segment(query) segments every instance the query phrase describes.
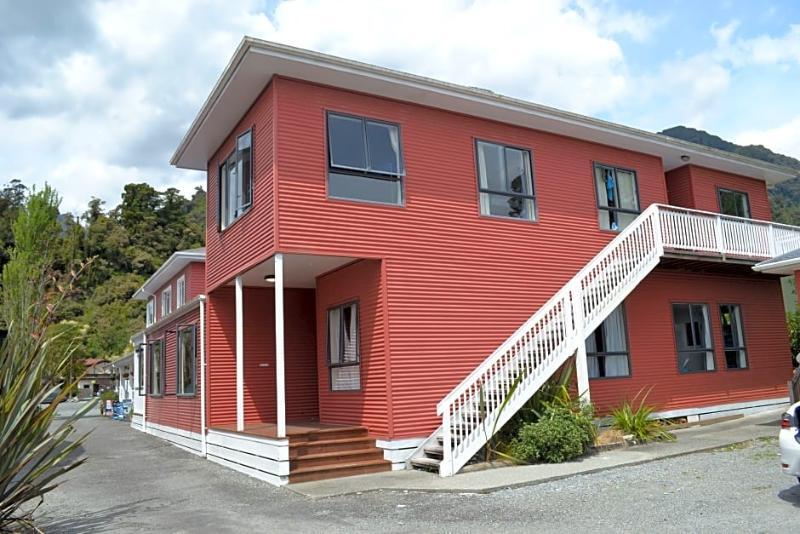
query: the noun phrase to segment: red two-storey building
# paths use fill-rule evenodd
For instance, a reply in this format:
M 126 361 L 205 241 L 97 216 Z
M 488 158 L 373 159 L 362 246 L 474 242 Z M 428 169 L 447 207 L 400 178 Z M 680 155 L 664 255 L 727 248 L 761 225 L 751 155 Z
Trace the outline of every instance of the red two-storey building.
M 159 319 L 147 329 L 148 393 L 143 425 L 193 440 L 190 447 L 220 463 L 277 484 L 420 464 L 436 467 L 443 476 L 455 473 L 484 444 L 487 430 L 501 424 L 566 362 L 574 361 L 578 391 L 604 412 L 647 387 L 662 417 L 697 417 L 755 409 L 784 402 L 791 365 L 779 277 L 754 271 L 753 265 L 800 248 L 800 229 L 772 224 L 766 186 L 793 177 L 790 170 L 634 129 L 468 88 L 246 37 L 174 154 L 173 165 L 208 172 L 208 211 L 204 279 L 201 263 L 190 262 L 188 298 L 204 303 L 176 322 Z M 185 324 L 198 324 L 203 315 L 205 356 L 196 356 L 195 396 L 186 398 L 172 387 L 182 360 L 174 342 Z M 140 293 L 153 294 L 154 310 L 178 271 L 157 272 Z

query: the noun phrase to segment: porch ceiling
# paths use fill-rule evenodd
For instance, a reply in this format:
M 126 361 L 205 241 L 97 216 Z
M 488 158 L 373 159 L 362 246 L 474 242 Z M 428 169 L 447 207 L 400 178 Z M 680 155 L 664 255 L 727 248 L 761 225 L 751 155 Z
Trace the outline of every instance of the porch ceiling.
M 291 288 L 316 288 L 316 277 L 331 271 L 360 259 L 353 257 L 298 254 L 284 254 L 284 287 Z M 256 266 L 241 275 L 244 286 L 255 287 L 273 287 L 273 283 L 264 281 L 264 276 L 275 273 L 274 256 Z

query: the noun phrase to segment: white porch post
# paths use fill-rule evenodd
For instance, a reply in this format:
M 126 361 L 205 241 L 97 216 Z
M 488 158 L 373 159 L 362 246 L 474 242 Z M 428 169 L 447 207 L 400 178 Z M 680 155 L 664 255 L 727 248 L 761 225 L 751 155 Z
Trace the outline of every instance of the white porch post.
M 148 373 L 147 375 L 149 354 L 148 355 L 147 335 L 143 333 L 142 340 L 142 368 L 138 370 L 142 377 L 141 383 L 143 384 L 143 390 L 139 392 L 142 397 L 142 428 L 143 432 L 147 433 L 147 402 L 150 384 Z
M 244 431 L 244 364 L 243 360 L 244 354 L 243 325 L 243 282 L 241 276 L 237 276 L 235 280 L 235 321 L 236 343 L 235 363 L 236 367 L 236 425 L 237 431 Z
M 276 363 L 275 367 L 276 377 L 277 412 L 277 437 L 282 438 L 286 436 L 285 406 L 285 389 L 284 362 L 285 358 L 284 345 L 284 297 L 283 293 L 284 287 L 283 253 L 276 253 L 274 260 L 275 268 L 275 296 L 274 300 L 275 306 L 275 332 L 276 354 Z

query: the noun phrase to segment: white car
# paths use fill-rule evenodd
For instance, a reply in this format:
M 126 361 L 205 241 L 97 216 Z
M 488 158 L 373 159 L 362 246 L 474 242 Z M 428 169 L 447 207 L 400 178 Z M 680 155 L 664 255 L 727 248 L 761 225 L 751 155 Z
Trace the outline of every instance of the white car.
M 779 436 L 779 443 L 782 469 L 785 474 L 798 477 L 800 483 L 800 401 L 791 406 L 783 415 L 781 422 L 781 428 Z

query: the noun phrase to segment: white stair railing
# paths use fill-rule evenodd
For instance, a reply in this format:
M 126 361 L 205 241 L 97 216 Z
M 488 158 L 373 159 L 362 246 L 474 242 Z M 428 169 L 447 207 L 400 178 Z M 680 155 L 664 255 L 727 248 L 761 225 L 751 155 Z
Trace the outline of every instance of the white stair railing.
M 800 248 L 800 228 L 694 210 L 654 204 L 645 210 L 466 378 L 437 404 L 437 414 L 442 417 L 443 458 L 439 470 L 442 477 L 454 474 L 480 450 L 495 430 L 499 430 L 524 404 L 576 351 L 586 338 L 630 293 L 656 266 L 666 251 L 682 254 L 740 257 L 752 260 L 766 259 Z

